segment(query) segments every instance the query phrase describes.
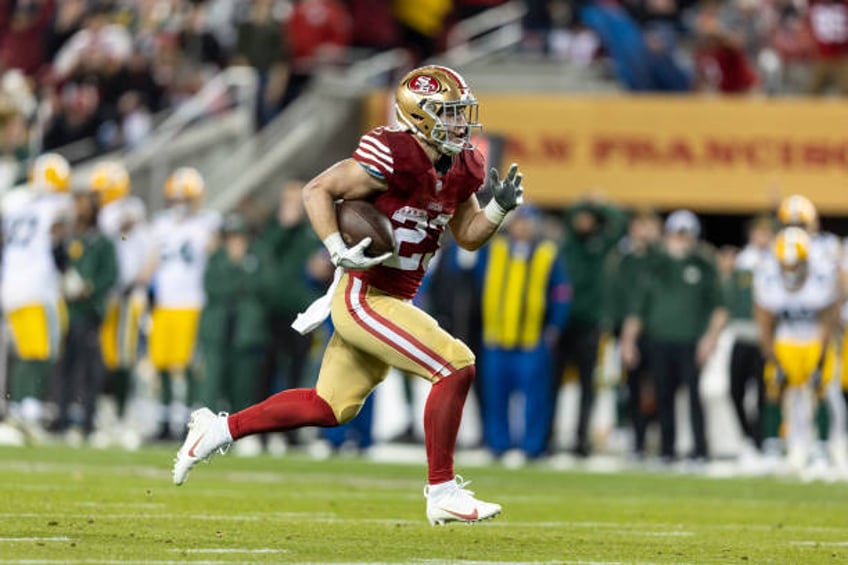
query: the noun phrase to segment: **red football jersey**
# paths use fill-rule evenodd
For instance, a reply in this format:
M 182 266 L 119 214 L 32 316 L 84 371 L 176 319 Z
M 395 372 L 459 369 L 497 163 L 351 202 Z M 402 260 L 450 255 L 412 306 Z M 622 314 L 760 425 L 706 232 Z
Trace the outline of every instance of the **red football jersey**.
M 397 129 L 380 127 L 362 136 L 353 157 L 374 176 L 387 181 L 388 189 L 374 196 L 372 201 L 379 210 L 389 217 L 393 226 L 396 245 L 394 256 L 369 270 L 352 273 L 368 284 L 395 296 L 410 299 L 416 294 L 430 260 L 439 248 L 441 236 L 459 204 L 465 201 L 482 186 L 484 175 L 484 158 L 478 150 L 464 151 L 454 157 L 450 167 L 445 174 L 439 174 L 430 159 L 411 133 Z

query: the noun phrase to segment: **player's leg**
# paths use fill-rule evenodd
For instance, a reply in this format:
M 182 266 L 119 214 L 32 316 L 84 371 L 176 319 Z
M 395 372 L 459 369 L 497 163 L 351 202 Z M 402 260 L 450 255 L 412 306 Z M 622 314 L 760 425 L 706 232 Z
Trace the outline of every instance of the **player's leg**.
M 651 349 L 652 374 L 655 380 L 655 392 L 657 399 L 657 409 L 661 435 L 661 457 L 671 461 L 675 456 L 675 398 L 676 388 L 671 355 L 671 345 L 664 343 L 654 342 Z
M 705 421 L 700 389 L 700 371 L 697 365 L 695 345 L 679 345 L 679 362 L 681 381 L 687 386 L 689 398 L 690 418 L 694 444 L 693 454 L 695 458 L 704 459 L 708 458 L 708 448 L 706 434 Z
M 350 346 L 338 334 L 334 334 L 326 348 L 316 388 L 310 389 L 289 389 L 276 394 L 261 402 L 229 416 L 225 414 L 216 415 L 206 408 L 195 411 L 192 416 L 187 437 L 177 456 L 174 469 L 174 484 L 182 484 L 195 464 L 207 458 L 233 441 L 252 434 L 287 430 L 307 426 L 330 427 L 349 421 L 355 416 L 374 387 L 385 378 L 389 366 L 369 354 Z
M 544 455 L 547 450 L 547 431 L 550 426 L 550 421 L 553 415 L 550 410 L 551 405 L 547 393 L 550 387 L 551 369 L 550 357 L 546 346 L 543 341 L 535 350 L 521 353 L 520 369 L 517 373 L 525 399 L 525 415 L 524 437 L 521 448 L 529 459 L 536 459 Z
M 485 368 L 480 377 L 485 383 L 483 388 L 485 395 L 484 401 L 487 407 L 483 420 L 485 441 L 489 448 L 497 458 L 509 449 L 511 439 L 509 421 L 509 400 L 513 387 L 511 383 L 512 368 L 509 362 L 509 354 L 503 350 L 498 348 L 484 347 L 482 354 Z
M 148 345 L 148 349 L 151 362 L 158 374 L 160 382 L 159 431 L 156 439 L 166 439 L 170 437 L 171 405 L 173 398 L 173 386 L 171 374 L 171 361 L 173 356 L 170 337 L 173 333 L 171 322 L 173 318 L 170 310 L 156 306 L 153 310 L 151 317 L 152 322 Z
M 586 456 L 590 454 L 591 448 L 589 437 L 589 426 L 594 403 L 595 391 L 594 377 L 597 364 L 600 341 L 600 334 L 597 328 L 587 327 L 584 334 L 579 337 L 576 354 L 580 384 L 580 392 L 579 411 L 574 450 L 578 456 Z
M 59 350 L 61 329 L 56 305 L 42 304 L 33 304 L 12 311 L 7 314 L 7 320 L 11 329 L 17 352 L 17 358 L 10 375 L 11 385 L 12 415 L 22 423 L 27 430 L 37 434 L 42 425 L 43 409 L 42 404 L 46 397 L 55 358 Z
M 340 282 L 332 304 L 333 321 L 337 332 L 350 344 L 403 371 L 426 378 L 433 384 L 425 405 L 424 414 L 425 444 L 428 463 L 427 516 L 432 524 L 455 520 L 475 521 L 492 517 L 500 513 L 501 506 L 476 500 L 459 477 L 454 474 L 454 452 L 464 404 L 475 373 L 474 356 L 468 347 L 440 328 L 433 318 L 410 303 L 396 298 L 369 287 L 358 278 L 346 276 Z

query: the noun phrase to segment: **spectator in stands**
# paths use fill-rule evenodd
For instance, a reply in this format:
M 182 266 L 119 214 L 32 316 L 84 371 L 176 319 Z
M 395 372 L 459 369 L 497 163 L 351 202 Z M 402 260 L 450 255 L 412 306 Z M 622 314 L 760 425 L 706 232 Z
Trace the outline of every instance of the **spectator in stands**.
M 730 17 L 726 14 L 727 6 L 715 0 L 702 0 L 693 21 L 693 29 L 696 44 L 694 56 L 696 64 L 698 89 L 731 94 L 749 92 L 757 83 L 757 76 L 747 57 L 744 47 L 746 38 L 740 30 L 734 29 L 729 21 Z
M 280 192 L 279 208 L 261 234 L 261 241 L 272 261 L 270 277 L 279 283 L 272 286 L 265 305 L 269 318 L 270 337 L 266 354 L 263 383 L 263 396 L 285 389 L 307 386 L 304 373 L 312 340 L 311 335 L 303 336 L 290 327 L 296 316 L 320 296 L 322 290 L 309 283 L 309 271 L 314 271 L 313 276 L 323 278 L 333 273 L 320 273 L 320 261 L 312 257 L 323 248 L 311 229 L 303 206 L 301 193 L 304 182 L 299 180 L 285 182 Z
M 514 447 L 518 447 L 525 458 L 537 459 L 546 453 L 553 412 L 551 355 L 565 324 L 571 297 L 571 290 L 557 245 L 553 241 L 540 238 L 540 211 L 531 205 L 525 205 L 511 217 L 506 226 L 506 234 L 497 236 L 481 251 L 483 335 L 483 360 L 481 377 L 485 399 L 484 436 L 487 446 L 497 458 Z M 523 422 L 519 424 L 510 417 L 510 401 L 515 393 L 521 394 L 523 402 Z M 523 430 L 523 436 L 519 437 L 518 430 Z
M 394 4 L 394 13 L 401 30 L 404 45 L 409 51 L 415 65 L 431 57 L 441 50 L 440 42 L 449 16 L 452 8 L 452 0 L 396 0 Z
M 691 89 L 691 80 L 687 73 L 676 60 L 676 25 L 663 24 L 658 26 L 650 33 L 645 34 L 630 15 L 616 3 L 591 3 L 581 10 L 581 20 L 597 34 L 602 44 L 612 59 L 615 72 L 618 79 L 626 88 L 636 91 L 660 91 L 683 92 Z M 669 4 L 669 0 L 660 0 L 659 5 Z
M 346 49 L 351 43 L 352 32 L 350 16 L 345 6 L 337 0 L 297 0 L 294 5 L 292 13 L 285 27 L 284 33 L 289 39 L 293 57 L 291 78 L 287 88 L 284 105 L 299 96 L 316 70 L 323 65 L 331 65 L 345 62 Z
M 125 27 L 111 22 L 112 10 L 110 4 L 97 4 L 86 13 L 83 28 L 70 37 L 56 55 L 53 67 L 57 78 L 63 80 L 75 73 L 96 74 L 105 70 L 111 71 L 122 66 L 129 58 L 133 49 L 132 37 Z
M 393 0 L 349 0 L 348 4 L 352 25 L 352 31 L 351 44 L 356 47 L 360 47 L 372 50 L 382 51 L 391 49 L 400 46 L 400 29 L 393 15 Z
M 832 87 L 841 95 L 848 95 L 848 0 L 811 0 L 808 10 L 807 19 L 812 38 L 817 48 L 817 55 L 812 64 L 810 80 L 807 91 L 812 94 L 818 95 L 823 94 Z
M 645 279 L 650 276 L 650 257 L 661 236 L 660 218 L 652 210 L 640 210 L 633 215 L 629 223 L 628 234 L 610 255 L 605 265 L 606 295 L 604 302 L 606 309 L 605 329 L 620 337 L 623 324 L 632 303 L 638 296 L 638 289 L 645 284 Z M 649 408 L 653 394 L 648 394 L 652 389 L 649 354 L 644 336 L 640 336 L 638 347 L 642 354 L 635 365 L 625 368 L 629 415 L 634 434 L 633 450 L 638 459 L 645 455 L 645 441 L 647 421 L 652 415 L 653 410 Z
M 696 461 L 705 461 L 709 455 L 700 390 L 700 370 L 715 349 L 719 335 L 727 319 L 718 273 L 712 256 L 699 247 L 700 224 L 696 216 L 688 210 L 678 210 L 669 215 L 665 224 L 664 248 L 650 257 L 649 270 L 651 274 L 640 286 L 622 330 L 621 348 L 622 362 L 627 369 L 636 368 L 641 353 L 637 340 L 645 332 L 655 383 L 661 432 L 661 458 L 670 463 L 675 457 L 676 436 L 675 415 L 675 395 L 680 384 L 688 387 L 691 424 L 695 447 L 690 455 Z
M 589 455 L 591 448 L 588 435 L 588 429 L 594 398 L 594 378 L 604 307 L 604 263 L 608 254 L 624 234 L 627 227 L 627 216 L 619 209 L 593 195 L 570 207 L 565 214 L 566 239 L 563 246 L 564 260 L 572 281 L 574 297 L 569 324 L 561 336 L 555 357 L 552 396 L 556 397 L 565 367 L 570 363 L 576 364 L 580 381 L 580 404 L 576 436 L 573 448 L 575 453 L 580 456 Z
M 1 0 L 0 5 L 0 72 L 4 69 L 19 69 L 29 76 L 35 76 L 46 61 L 46 56 L 43 36 L 48 28 L 55 8 L 55 0 Z
M 178 43 L 184 59 L 192 65 L 206 68 L 210 67 L 216 70 L 224 67 L 226 63 L 225 53 L 217 38 L 207 25 L 207 6 L 202 3 L 192 3 L 188 9 L 186 25 L 178 32 Z
M 259 400 L 261 374 L 265 348 L 268 340 L 267 322 L 264 299 L 271 285 L 269 265 L 261 246 L 251 242 L 247 223 L 242 216 L 232 213 L 225 218 L 222 227 L 223 244 L 210 257 L 203 279 L 206 301 L 200 318 L 199 341 L 204 367 L 203 376 L 198 385 L 198 402 L 215 410 L 239 411 Z M 248 451 L 255 451 L 259 441 L 255 436 L 252 447 L 248 441 Z
M 598 38 L 593 32 L 584 26 L 575 12 L 574 3 L 568 0 L 549 0 L 548 9 L 550 20 L 550 28 L 547 32 L 545 51 L 557 59 L 568 61 L 583 67 L 588 66 L 593 60 L 600 45 Z
M 239 25 L 234 61 L 238 64 L 246 64 L 255 68 L 259 75 L 259 83 L 257 113 L 257 121 L 260 127 L 266 125 L 280 109 L 291 73 L 291 60 L 288 39 L 283 32 L 283 27 L 275 18 L 273 0 L 255 0 L 251 6 L 247 19 Z
M 66 42 L 82 28 L 86 14 L 87 0 L 62 0 L 56 3 L 55 15 L 44 37 L 44 43 L 47 59 L 53 61 Z
M 87 185 L 74 193 L 75 219 L 73 234 L 67 244 L 68 263 L 61 284 L 68 311 L 68 332 L 59 365 L 57 384 L 59 412 L 58 418 L 51 427 L 52 431 L 63 432 L 71 427 L 86 437 L 93 433 L 96 402 L 102 388 L 105 374 L 99 336 L 109 294 L 118 280 L 118 266 L 116 250 L 111 240 L 102 233 L 98 226 L 98 194 Z
M 68 83 L 63 86 L 53 101 L 54 112 L 47 124 L 43 140 L 44 149 L 52 149 L 87 138 L 92 138 L 98 133 L 99 123 L 97 112 L 100 99 L 97 87 L 90 83 Z

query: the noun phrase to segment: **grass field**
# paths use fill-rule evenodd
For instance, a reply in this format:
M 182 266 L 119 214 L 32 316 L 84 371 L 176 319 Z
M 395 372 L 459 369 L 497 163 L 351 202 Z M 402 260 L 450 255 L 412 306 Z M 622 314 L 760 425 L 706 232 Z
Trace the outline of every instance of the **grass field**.
M 197 468 L 185 486 L 175 488 L 170 481 L 172 450 L 148 449 L 133 453 L 57 447 L 34 448 L 0 448 L 0 563 L 122 563 L 345 562 L 368 563 L 515 562 L 610 563 L 848 563 L 848 485 L 759 479 L 712 479 L 657 473 L 590 474 L 535 468 L 510 471 L 494 467 L 462 470 L 480 497 L 503 503 L 505 513 L 496 520 L 471 526 L 430 527 L 424 517 L 423 466 L 381 464 L 342 458 L 319 463 L 302 457 L 241 459 L 229 455 Z

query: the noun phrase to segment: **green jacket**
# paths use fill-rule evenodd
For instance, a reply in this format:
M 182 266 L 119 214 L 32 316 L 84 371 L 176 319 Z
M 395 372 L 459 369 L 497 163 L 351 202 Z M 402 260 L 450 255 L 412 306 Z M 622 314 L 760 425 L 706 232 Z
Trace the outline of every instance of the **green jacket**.
M 238 264 L 231 262 L 223 245 L 209 258 L 204 276 L 204 288 L 206 295 L 206 303 L 201 314 L 199 336 L 206 351 L 220 350 L 225 347 L 244 348 L 260 347 L 265 344 L 268 336 L 267 321 L 263 298 L 267 292 L 269 271 L 266 257 L 259 246 L 251 244 L 242 262 Z
M 622 325 L 627 315 L 633 308 L 634 301 L 638 299 L 640 286 L 646 284 L 646 278 L 650 276 L 650 250 L 636 252 L 631 248 L 620 247 L 615 249 L 609 254 L 605 266 L 605 295 L 603 300 L 604 310 L 603 329 L 618 332 Z
M 68 299 L 67 303 L 70 322 L 80 318 L 102 319 L 105 314 L 107 300 L 111 290 L 117 282 L 119 274 L 116 250 L 111 240 L 96 229 L 91 229 L 81 235 L 77 235 L 70 240 L 67 247 L 69 267 L 75 269 L 86 284 L 90 291 L 78 299 Z
M 573 301 L 569 323 L 578 326 L 599 327 L 605 316 L 604 301 L 605 297 L 604 266 L 607 255 L 626 232 L 627 224 L 627 215 L 621 210 L 612 206 L 584 202 L 571 207 L 565 215 L 566 238 L 563 247 L 563 251 L 568 271 L 571 275 L 573 290 Z M 600 226 L 590 237 L 579 237 L 573 229 L 573 218 L 582 211 L 590 211 L 598 217 Z
M 268 290 L 267 305 L 272 314 L 293 318 L 322 294 L 321 290 L 310 285 L 306 275 L 306 265 L 310 256 L 322 246 L 307 220 L 292 227 L 282 227 L 274 217 L 266 227 L 260 237 L 260 242 L 271 260 L 270 277 L 273 283 Z
M 684 258 L 674 258 L 664 251 L 659 249 L 652 252 L 649 261 L 650 276 L 643 279 L 630 307 L 630 314 L 636 315 L 642 320 L 646 338 L 675 343 L 695 343 L 702 337 L 716 308 L 725 306 L 718 272 L 713 259 L 707 250 L 699 249 Z

